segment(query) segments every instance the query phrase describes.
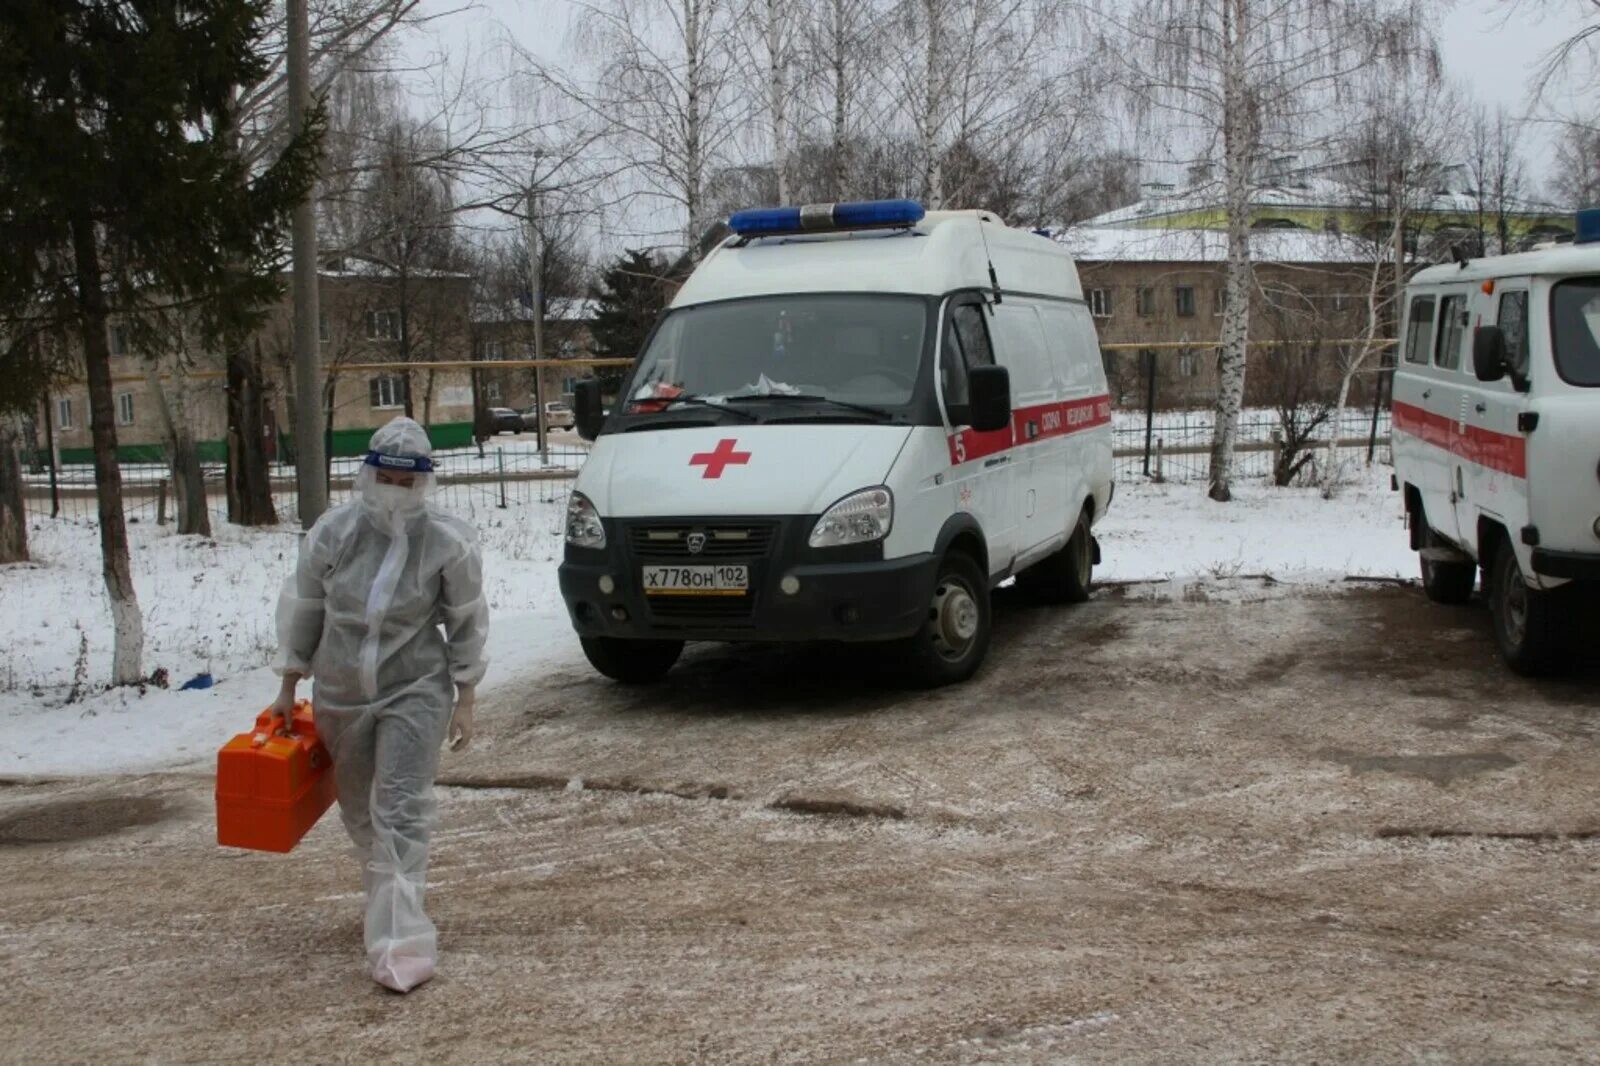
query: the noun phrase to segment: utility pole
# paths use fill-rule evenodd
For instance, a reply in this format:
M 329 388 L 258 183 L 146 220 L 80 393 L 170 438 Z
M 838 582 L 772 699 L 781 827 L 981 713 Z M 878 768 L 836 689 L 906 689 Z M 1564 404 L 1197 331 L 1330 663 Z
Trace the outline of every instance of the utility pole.
M 327 508 L 328 498 L 320 353 L 315 186 L 292 212 L 292 278 L 295 399 L 296 475 L 301 525 L 308 529 Z M 309 60 L 308 0 L 288 0 L 288 87 L 291 131 L 297 136 L 304 131 L 311 106 Z
M 533 322 L 534 346 L 534 360 L 542 360 L 544 351 L 543 336 L 544 301 L 542 295 L 542 249 L 538 223 L 537 174 L 531 175 L 528 195 L 529 246 L 530 254 L 530 299 Z M 534 397 L 537 419 L 537 441 L 542 465 L 549 465 L 547 420 L 542 388 L 544 368 L 540 366 L 534 369 Z

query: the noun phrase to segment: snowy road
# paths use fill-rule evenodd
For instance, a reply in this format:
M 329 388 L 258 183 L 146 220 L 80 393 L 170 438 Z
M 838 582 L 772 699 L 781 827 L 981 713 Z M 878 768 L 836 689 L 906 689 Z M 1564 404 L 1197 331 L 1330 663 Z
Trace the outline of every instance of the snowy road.
M 441 977 L 403 1001 L 368 984 L 360 972 L 357 882 L 331 817 L 287 859 L 216 850 L 205 778 L 200 772 L 0 787 L 0 946 L 8 972 L 0 1039 L 16 1061 L 281 1059 L 576 1062 L 1575 1061 L 1600 1040 L 1600 829 L 1594 769 L 1600 752 L 1597 674 L 1534 685 L 1508 675 L 1492 654 L 1483 610 L 1433 608 L 1413 588 L 1317 589 L 1238 580 L 1103 593 L 1079 609 L 1033 609 L 1006 597 L 990 663 L 972 685 L 927 695 L 898 692 L 831 651 L 698 651 L 657 691 L 624 692 L 568 661 L 497 684 L 479 715 L 490 731 L 471 752 L 448 759 L 431 900 L 445 952 Z

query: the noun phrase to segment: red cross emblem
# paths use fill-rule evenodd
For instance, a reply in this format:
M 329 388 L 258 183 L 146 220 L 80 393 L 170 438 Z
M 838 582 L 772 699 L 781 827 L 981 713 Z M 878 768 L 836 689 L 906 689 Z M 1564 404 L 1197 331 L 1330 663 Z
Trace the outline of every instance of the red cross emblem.
M 726 467 L 730 465 L 746 465 L 752 457 L 752 453 L 735 451 L 736 439 L 722 439 L 713 451 L 693 454 L 688 465 L 704 465 L 703 479 L 713 479 L 721 477 Z

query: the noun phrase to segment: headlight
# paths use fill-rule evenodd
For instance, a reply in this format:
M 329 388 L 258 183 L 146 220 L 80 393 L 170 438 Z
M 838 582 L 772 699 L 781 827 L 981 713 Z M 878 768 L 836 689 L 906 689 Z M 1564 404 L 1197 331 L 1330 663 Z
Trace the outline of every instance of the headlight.
M 823 548 L 870 542 L 885 538 L 891 530 L 893 515 L 893 496 L 886 487 L 875 487 L 856 492 L 842 499 L 829 508 L 817 521 L 809 537 L 809 543 L 812 548 Z
M 569 500 L 566 529 L 566 543 L 577 547 L 591 549 L 603 549 L 606 545 L 606 534 L 597 510 L 589 499 L 581 493 L 574 491 Z

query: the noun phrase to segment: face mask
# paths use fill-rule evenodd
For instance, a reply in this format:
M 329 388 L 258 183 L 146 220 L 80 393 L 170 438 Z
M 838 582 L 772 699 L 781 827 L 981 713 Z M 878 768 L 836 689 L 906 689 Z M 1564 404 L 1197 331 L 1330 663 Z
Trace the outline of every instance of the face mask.
M 364 504 L 374 516 L 387 522 L 405 518 L 420 512 L 424 503 L 423 494 L 416 488 L 410 488 L 398 485 L 375 483 L 364 488 L 362 498 Z

